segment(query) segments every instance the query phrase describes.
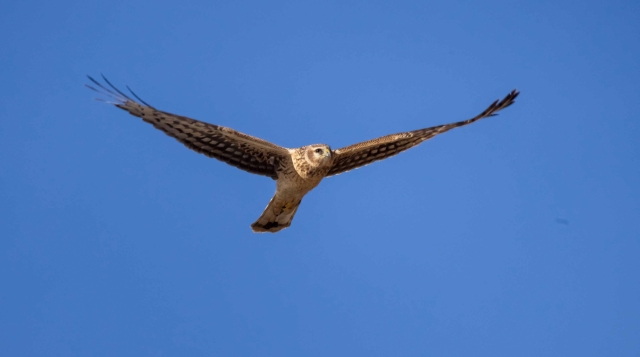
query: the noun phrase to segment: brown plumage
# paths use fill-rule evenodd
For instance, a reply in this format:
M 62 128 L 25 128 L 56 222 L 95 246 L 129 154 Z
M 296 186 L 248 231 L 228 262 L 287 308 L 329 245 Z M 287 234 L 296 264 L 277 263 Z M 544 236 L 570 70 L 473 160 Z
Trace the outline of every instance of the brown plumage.
M 513 104 L 519 92 L 514 90 L 501 100 L 497 100 L 479 115 L 468 120 L 385 136 L 335 150 L 324 144 L 316 144 L 294 149 L 284 148 L 264 140 L 224 127 L 161 111 L 147 104 L 131 91 L 136 100 L 121 92 L 103 77 L 108 87 L 89 77 L 95 86 L 87 85 L 90 89 L 106 95 L 115 101 L 110 103 L 149 123 L 194 151 L 204 154 L 251 173 L 270 177 L 276 181 L 276 192 L 261 216 L 251 226 L 254 232 L 276 232 L 289 226 L 305 194 L 317 186 L 324 177 L 335 175 L 390 157 L 417 145 L 437 135 L 458 127 L 470 124 L 483 118 L 494 116 L 499 111 Z

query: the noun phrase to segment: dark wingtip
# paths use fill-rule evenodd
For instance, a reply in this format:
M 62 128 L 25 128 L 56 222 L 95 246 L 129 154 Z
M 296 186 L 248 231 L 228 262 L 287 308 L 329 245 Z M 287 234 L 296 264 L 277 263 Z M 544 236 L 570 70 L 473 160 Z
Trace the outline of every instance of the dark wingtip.
M 117 100 L 118 101 L 124 103 L 128 101 L 136 102 L 136 101 L 121 91 L 116 87 L 107 79 L 105 75 L 101 73 L 102 80 L 109 86 L 106 86 L 89 75 L 87 77 L 93 85 L 89 84 L 85 84 L 86 87 L 92 90 Z M 134 92 L 127 85 L 126 87 L 137 100 L 141 103 L 149 107 L 154 108 L 143 100 Z
M 509 93 L 508 97 L 509 97 L 511 101 L 513 101 L 517 98 L 520 93 L 521 92 L 516 89 L 514 89 Z
M 147 106 L 149 107 L 153 107 L 147 103 L 142 99 L 128 86 L 126 86 L 127 90 L 137 99 L 142 103 Z
M 114 90 L 128 100 L 134 101 L 132 99 L 122 92 L 117 88 L 101 73 L 101 76 L 104 81 Z
M 499 110 L 503 109 L 513 104 L 520 93 L 517 89 L 513 89 L 505 98 L 503 98 L 497 106 Z
M 514 89 L 502 99 L 497 100 L 492 103 L 488 108 L 479 115 L 473 118 L 468 120 L 467 122 L 473 122 L 480 119 L 488 117 L 497 116 L 499 111 L 503 109 L 508 107 L 513 104 L 520 93 L 517 89 Z
M 89 75 L 87 75 L 87 77 L 93 85 L 89 84 L 85 84 L 86 87 L 98 93 L 105 95 L 114 99 L 118 101 L 124 101 L 126 98 L 119 95 L 108 88 Z

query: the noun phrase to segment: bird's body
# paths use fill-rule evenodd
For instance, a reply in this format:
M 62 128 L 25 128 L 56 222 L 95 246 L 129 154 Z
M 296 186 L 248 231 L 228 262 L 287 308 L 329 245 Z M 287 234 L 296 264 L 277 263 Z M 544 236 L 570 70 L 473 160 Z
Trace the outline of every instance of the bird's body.
M 276 232 L 289 226 L 304 196 L 318 185 L 324 177 L 333 176 L 390 157 L 419 144 L 434 136 L 454 128 L 470 124 L 480 119 L 491 116 L 512 104 L 519 93 L 514 90 L 501 101 L 496 101 L 481 114 L 468 120 L 401 133 L 389 135 L 335 150 L 324 144 L 315 144 L 293 149 L 284 148 L 264 140 L 238 132 L 230 128 L 220 126 L 161 111 L 147 104 L 134 94 L 135 100 L 121 92 L 104 79 L 111 89 L 89 77 L 98 88 L 87 86 L 92 89 L 107 95 L 115 100 L 114 105 L 145 121 L 174 138 L 193 150 L 224 162 L 248 172 L 269 177 L 276 180 L 276 192 L 261 216 L 251 226 L 254 232 Z
M 332 163 L 331 149 L 326 145 L 319 144 L 302 147 L 297 149 L 289 149 L 290 159 L 284 162 L 277 171 L 276 192 L 259 219 L 250 226 L 256 232 L 276 232 L 289 226 L 304 196 L 318 185 L 326 175 Z M 315 150 L 322 150 L 321 154 Z

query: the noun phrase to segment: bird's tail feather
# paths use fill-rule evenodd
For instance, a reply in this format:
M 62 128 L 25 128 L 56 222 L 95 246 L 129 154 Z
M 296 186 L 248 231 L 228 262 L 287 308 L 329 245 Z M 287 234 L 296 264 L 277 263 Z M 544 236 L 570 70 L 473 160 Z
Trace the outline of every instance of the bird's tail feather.
M 301 198 L 291 200 L 285 199 L 276 194 L 271 200 L 261 216 L 250 226 L 254 232 L 269 232 L 274 233 L 290 226 L 296 212 L 301 202 Z

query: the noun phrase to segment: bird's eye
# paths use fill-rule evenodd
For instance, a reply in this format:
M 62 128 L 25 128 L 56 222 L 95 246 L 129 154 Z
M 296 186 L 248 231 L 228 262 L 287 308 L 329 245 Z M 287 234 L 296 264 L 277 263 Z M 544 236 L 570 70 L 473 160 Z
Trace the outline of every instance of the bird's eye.
M 323 153 L 323 150 L 319 148 L 317 149 L 315 149 L 315 153 L 319 154 Z

